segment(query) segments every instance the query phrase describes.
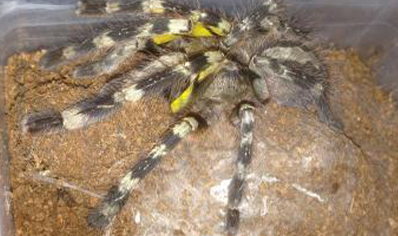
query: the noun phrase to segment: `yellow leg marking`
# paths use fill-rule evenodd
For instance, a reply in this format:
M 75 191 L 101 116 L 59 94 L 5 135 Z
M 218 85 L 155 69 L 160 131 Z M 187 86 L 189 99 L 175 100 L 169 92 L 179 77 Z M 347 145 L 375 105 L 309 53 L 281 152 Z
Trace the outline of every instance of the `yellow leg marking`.
M 172 41 L 178 38 L 179 37 L 178 35 L 170 34 L 163 34 L 161 35 L 157 35 L 152 37 L 153 40 L 155 44 L 159 44 L 158 45 L 167 43 Z
M 210 26 L 206 27 L 203 23 L 199 22 L 195 22 L 192 27 L 191 32 L 178 34 L 169 33 L 158 35 L 153 36 L 152 38 L 155 44 L 161 45 L 162 44 L 168 43 L 180 37 L 180 36 L 201 37 L 211 37 L 216 35 L 219 36 L 225 36 L 225 29 L 218 27 Z
M 194 87 L 194 82 L 192 82 L 190 86 L 177 98 L 171 103 L 171 109 L 173 113 L 176 113 L 180 111 L 187 105 L 191 102 L 192 95 Z M 201 82 L 205 79 L 211 74 L 217 71 L 220 66 L 221 63 L 215 63 L 199 73 L 197 79 L 196 77 L 195 81 Z
M 182 36 L 201 37 L 210 37 L 214 36 L 211 31 L 208 30 L 202 23 L 198 22 L 197 21 L 192 28 L 191 32 L 187 33 L 181 34 Z M 154 43 L 159 45 L 163 44 L 168 43 L 178 38 L 180 34 L 171 34 L 165 33 L 167 34 L 156 35 L 152 37 Z M 219 30 L 216 32 L 215 30 L 215 33 L 222 32 L 222 30 L 215 27 L 213 28 Z
M 225 33 L 223 29 L 216 27 L 212 26 L 208 26 L 208 28 L 210 28 L 212 32 L 218 35 L 219 36 L 225 36 Z
M 173 113 L 176 113 L 180 111 L 188 104 L 192 101 L 192 96 L 195 84 L 200 83 L 204 80 L 210 75 L 217 72 L 224 62 L 225 62 L 223 58 L 223 54 L 217 51 L 215 52 L 208 52 L 205 54 L 207 57 L 208 63 L 212 63 L 209 65 L 204 69 L 199 72 L 191 82 L 190 86 L 177 97 L 171 104 L 171 109 Z
M 162 14 L 166 11 L 162 8 L 157 8 L 159 9 L 153 8 L 155 9 L 151 9 L 150 12 L 153 14 Z
M 193 37 L 210 37 L 214 35 L 201 23 L 199 22 L 196 22 L 193 26 L 192 31 L 189 35 Z
M 194 83 L 191 83 L 191 85 L 176 99 L 171 103 L 171 109 L 173 113 L 177 113 L 178 112 L 190 102 L 190 98 L 192 94 L 194 87 Z
M 214 64 L 213 64 L 208 67 L 204 70 L 200 72 L 198 78 L 196 79 L 200 82 L 204 80 L 206 78 L 211 74 L 217 71 L 217 70 L 220 66 L 220 63 L 216 63 Z

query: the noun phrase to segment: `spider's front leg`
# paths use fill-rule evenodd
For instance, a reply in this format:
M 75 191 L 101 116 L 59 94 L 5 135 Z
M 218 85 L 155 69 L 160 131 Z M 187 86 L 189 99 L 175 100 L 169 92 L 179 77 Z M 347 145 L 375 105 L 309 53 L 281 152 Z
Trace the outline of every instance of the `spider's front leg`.
M 96 228 L 105 228 L 120 211 L 125 204 L 132 190 L 137 187 L 138 183 L 152 170 L 155 168 L 162 158 L 164 156 L 170 151 L 185 137 L 190 133 L 196 130 L 201 126 L 202 122 L 200 118 L 193 116 L 187 116 L 169 128 L 161 137 L 159 141 L 145 157 L 137 162 L 127 174 L 120 180 L 118 185 L 112 187 L 98 207 L 90 212 L 88 217 L 89 225 Z
M 22 123 L 22 128 L 24 132 L 28 132 L 33 134 L 43 132 L 65 130 L 71 130 L 85 127 L 99 121 L 112 114 L 128 102 L 136 102 L 150 95 L 155 95 L 159 94 L 171 84 L 185 76 L 181 71 L 170 69 L 174 66 L 181 64 L 185 61 L 185 55 L 182 53 L 171 53 L 162 56 L 152 61 L 145 61 L 137 65 L 138 68 L 116 78 L 107 83 L 97 94 L 74 104 L 62 111 L 41 112 L 27 116 Z
M 247 170 L 251 162 L 252 156 L 253 127 L 254 125 L 254 108 L 251 104 L 247 103 L 243 103 L 239 108 L 240 128 L 240 142 L 237 161 L 236 162 L 236 172 L 233 177 L 231 183 L 229 187 L 227 212 L 226 225 L 226 230 L 229 235 L 235 235 L 238 230 L 240 219 L 239 205 L 240 205 L 242 198 Z

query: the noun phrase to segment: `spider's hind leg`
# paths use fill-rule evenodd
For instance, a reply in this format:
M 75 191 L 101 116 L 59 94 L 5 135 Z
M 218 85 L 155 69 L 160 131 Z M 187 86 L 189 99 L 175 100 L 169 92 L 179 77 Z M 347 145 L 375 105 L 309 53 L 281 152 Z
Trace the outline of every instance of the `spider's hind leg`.
M 237 169 L 235 174 L 232 179 L 231 183 L 229 187 L 228 200 L 227 212 L 226 221 L 226 230 L 229 235 L 235 235 L 238 230 L 240 219 L 239 205 L 240 205 L 243 195 L 245 180 L 247 174 L 247 170 L 251 162 L 252 156 L 253 127 L 254 125 L 254 108 L 251 104 L 247 103 L 242 103 L 239 108 L 238 112 L 240 120 L 240 142 L 237 161 L 236 166 Z
M 93 210 L 89 213 L 88 220 L 90 226 L 96 228 L 105 228 L 120 211 L 125 204 L 131 192 L 145 176 L 155 168 L 162 158 L 164 156 L 176 146 L 184 137 L 198 128 L 202 122 L 200 118 L 193 116 L 187 116 L 172 126 L 161 136 L 160 140 L 144 158 L 138 161 L 126 175 L 120 180 L 118 185 L 111 188 L 108 192 L 104 199 L 97 208 Z

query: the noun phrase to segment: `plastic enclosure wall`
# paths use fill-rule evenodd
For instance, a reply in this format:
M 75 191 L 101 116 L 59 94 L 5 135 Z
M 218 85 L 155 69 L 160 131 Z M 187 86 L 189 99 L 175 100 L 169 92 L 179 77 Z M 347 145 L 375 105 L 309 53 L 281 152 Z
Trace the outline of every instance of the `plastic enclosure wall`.
M 398 0 L 285 0 L 290 3 L 289 11 L 294 14 L 305 16 L 310 19 L 310 24 L 317 27 L 322 38 L 340 47 L 355 47 L 365 58 L 376 50 L 382 55 L 382 59 L 374 68 L 378 80 L 381 85 L 391 91 L 395 90 L 398 98 L 398 80 L 394 78 L 398 73 Z M 0 0 L 0 66 L 6 65 L 6 58 L 16 52 L 38 49 L 64 41 L 77 30 L 86 27 L 99 19 L 84 19 L 74 16 L 74 5 L 77 0 Z M 3 71 L 0 67 L 0 173 L 0 236 L 6 236 L 13 235 L 13 229 L 11 209 L 11 195 L 8 183 L 8 162 L 10 157 L 7 153 L 7 126 L 4 114 L 4 92 Z M 232 9 L 235 2 L 245 2 L 245 0 L 218 0 L 216 5 L 221 5 L 225 9 Z M 199 0 L 204 6 L 214 4 L 214 0 Z

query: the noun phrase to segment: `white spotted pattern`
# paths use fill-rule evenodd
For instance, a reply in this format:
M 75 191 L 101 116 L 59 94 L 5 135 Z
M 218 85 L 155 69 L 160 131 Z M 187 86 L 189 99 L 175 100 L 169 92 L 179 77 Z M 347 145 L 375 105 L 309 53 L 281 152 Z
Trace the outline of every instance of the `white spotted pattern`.
M 81 128 L 88 124 L 90 117 L 84 114 L 80 114 L 81 110 L 80 108 L 69 108 L 71 109 L 67 109 L 61 113 L 63 120 L 63 127 L 64 125 L 65 129 L 70 130 Z
M 161 157 L 167 154 L 167 146 L 164 144 L 160 144 L 162 145 L 157 146 L 151 150 L 150 155 L 152 155 L 152 159 L 156 159 Z
M 163 5 L 163 1 L 157 0 L 147 0 L 142 2 L 142 7 L 145 13 L 151 13 L 155 11 L 157 13 L 162 13 L 164 10 Z
M 133 85 L 123 89 L 122 91 L 125 95 L 125 99 L 128 101 L 133 102 L 135 102 L 139 100 L 143 97 L 145 93 L 144 91 L 140 89 L 136 89 L 136 85 Z
M 124 195 L 128 193 L 137 186 L 140 180 L 139 178 L 135 178 L 133 179 L 131 178 L 132 174 L 132 172 L 130 172 L 124 176 L 121 180 L 118 186 L 118 189 L 121 194 Z
M 104 34 L 95 38 L 94 38 L 93 42 L 96 47 L 99 48 L 104 48 L 111 47 L 115 45 L 115 41 L 110 37 L 106 34 L 110 33 L 108 32 Z

